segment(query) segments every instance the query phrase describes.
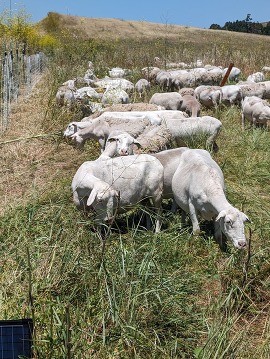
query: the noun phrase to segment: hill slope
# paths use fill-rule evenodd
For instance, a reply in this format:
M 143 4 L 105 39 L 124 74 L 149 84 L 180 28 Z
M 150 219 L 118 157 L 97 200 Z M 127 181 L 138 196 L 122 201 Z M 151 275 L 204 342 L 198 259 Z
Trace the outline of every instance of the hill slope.
M 242 40 L 248 37 L 251 41 L 259 38 L 270 42 L 270 37 L 259 35 L 231 32 L 220 30 L 215 30 L 196 28 L 185 26 L 147 22 L 143 21 L 133 21 L 109 18 L 92 18 L 66 15 L 50 12 L 47 17 L 40 21 L 37 25 L 41 31 L 47 32 L 49 30 L 56 30 L 66 29 L 78 36 L 85 38 L 103 38 L 107 39 L 114 38 L 125 38 L 150 39 L 164 37 L 177 40 L 198 43 L 206 41 L 208 42 L 215 41 L 217 37 L 221 41 L 227 41 L 232 38 Z

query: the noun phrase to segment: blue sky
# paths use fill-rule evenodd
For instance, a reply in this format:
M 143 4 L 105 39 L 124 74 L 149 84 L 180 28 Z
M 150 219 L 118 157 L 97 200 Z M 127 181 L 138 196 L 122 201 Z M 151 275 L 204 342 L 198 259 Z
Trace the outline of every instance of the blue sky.
M 97 18 L 114 18 L 128 20 L 135 20 L 159 23 L 180 25 L 203 28 L 209 28 L 211 24 L 215 23 L 222 26 L 228 21 L 242 20 L 246 18 L 247 14 L 251 14 L 252 21 L 257 22 L 270 21 L 270 0 L 228 0 L 224 1 L 214 0 L 133 0 L 65 0 L 24 0 L 20 1 L 8 0 L 0 0 L 0 14 L 4 9 L 11 10 L 11 14 L 15 14 L 21 9 L 25 9 L 26 13 L 31 15 L 31 21 L 35 23 L 44 18 L 51 11 L 63 14 Z

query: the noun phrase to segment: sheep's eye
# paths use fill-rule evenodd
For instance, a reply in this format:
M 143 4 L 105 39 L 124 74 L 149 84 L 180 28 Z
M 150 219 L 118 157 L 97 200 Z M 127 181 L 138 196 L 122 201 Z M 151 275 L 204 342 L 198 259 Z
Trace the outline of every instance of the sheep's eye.
M 226 224 L 231 226 L 232 227 L 233 226 L 233 222 L 231 220 L 227 220 L 226 223 Z
M 102 198 L 97 198 L 97 203 L 102 203 Z

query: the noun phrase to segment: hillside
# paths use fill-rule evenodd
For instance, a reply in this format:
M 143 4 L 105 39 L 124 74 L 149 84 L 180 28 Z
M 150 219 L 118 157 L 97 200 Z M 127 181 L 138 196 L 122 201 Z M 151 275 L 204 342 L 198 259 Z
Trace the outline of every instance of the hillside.
M 133 21 L 109 18 L 94 18 L 66 15 L 50 12 L 49 15 L 37 24 L 39 30 L 46 33 L 49 29 L 56 31 L 65 29 L 82 38 L 105 38 L 103 39 L 118 38 L 150 39 L 167 37 L 167 39 L 176 40 L 180 42 L 185 41 L 196 43 L 234 40 L 239 41 L 247 40 L 247 36 L 250 41 L 258 41 L 263 40 L 270 43 L 270 37 L 259 35 L 231 32 L 220 30 L 215 30 L 196 28 L 186 26 L 174 25 L 167 23 L 154 23 L 142 21 Z

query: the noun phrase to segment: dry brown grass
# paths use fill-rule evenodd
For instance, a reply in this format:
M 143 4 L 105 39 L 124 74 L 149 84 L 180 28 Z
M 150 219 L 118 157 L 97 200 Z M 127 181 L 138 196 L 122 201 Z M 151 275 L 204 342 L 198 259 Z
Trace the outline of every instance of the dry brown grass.
M 152 39 L 166 36 L 167 38 L 190 43 L 197 43 L 199 44 L 204 42 L 213 43 L 217 42 L 246 41 L 248 38 L 249 43 L 263 41 L 266 43 L 270 43 L 270 36 L 257 35 L 224 31 L 225 30 L 215 30 L 196 28 L 187 26 L 175 25 L 167 23 L 156 23 L 141 21 L 136 21 L 107 18 L 97 18 L 85 17 L 57 14 L 57 18 L 63 27 L 76 32 L 77 35 L 80 34 L 82 38 L 102 38 L 106 39 L 115 38 L 131 38 L 135 39 L 137 38 Z M 42 31 L 45 19 L 44 19 L 39 23 L 37 25 Z
M 77 166 L 72 164 L 75 154 L 77 158 L 84 155 L 79 153 L 74 148 L 63 143 L 56 143 L 50 133 L 45 132 L 42 124 L 45 117 L 45 112 L 48 107 L 48 99 L 49 95 L 46 83 L 46 75 L 44 75 L 34 89 L 31 95 L 23 94 L 19 97 L 18 102 L 12 106 L 8 130 L 0 137 L 0 158 L 1 162 L 0 191 L 1 200 L 0 209 L 1 216 L 5 211 L 19 204 L 22 205 L 26 204 L 31 196 L 38 195 L 44 190 L 51 186 L 54 180 L 57 180 L 59 173 L 67 173 Z

